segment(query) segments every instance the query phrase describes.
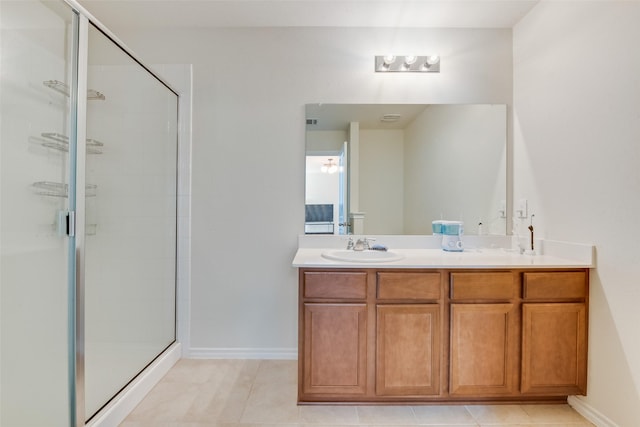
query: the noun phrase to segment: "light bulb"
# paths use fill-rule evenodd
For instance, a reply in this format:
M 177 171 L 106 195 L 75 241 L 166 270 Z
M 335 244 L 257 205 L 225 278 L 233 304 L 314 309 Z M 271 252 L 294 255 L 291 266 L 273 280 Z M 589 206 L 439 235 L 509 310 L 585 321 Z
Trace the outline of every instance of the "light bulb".
M 417 56 L 405 56 L 405 64 L 410 65 L 411 65 L 416 62 L 417 58 Z
M 404 62 L 402 65 L 402 69 L 403 71 L 407 71 L 410 70 L 411 64 L 415 63 L 417 59 L 417 57 L 415 56 L 405 56 L 404 58 Z
M 393 55 L 385 55 L 383 58 L 383 60 L 384 64 L 388 66 L 392 64 L 395 60 L 396 57 Z
M 432 56 L 428 56 L 426 60 L 426 64 L 431 65 L 437 64 L 440 60 L 440 59 L 438 55 L 434 55 Z
M 326 173 L 328 172 L 328 168 L 326 164 L 321 167 L 321 172 Z

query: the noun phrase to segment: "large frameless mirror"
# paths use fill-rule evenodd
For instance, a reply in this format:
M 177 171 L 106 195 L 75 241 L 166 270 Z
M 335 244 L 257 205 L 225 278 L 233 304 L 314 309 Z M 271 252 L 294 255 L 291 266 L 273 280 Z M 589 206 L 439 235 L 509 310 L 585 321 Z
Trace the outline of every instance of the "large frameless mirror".
M 439 219 L 464 220 L 466 234 L 486 233 L 500 235 L 506 235 L 506 178 L 507 114 L 505 105 L 407 104 L 310 104 L 306 106 L 306 147 L 305 234 L 431 235 L 431 221 Z

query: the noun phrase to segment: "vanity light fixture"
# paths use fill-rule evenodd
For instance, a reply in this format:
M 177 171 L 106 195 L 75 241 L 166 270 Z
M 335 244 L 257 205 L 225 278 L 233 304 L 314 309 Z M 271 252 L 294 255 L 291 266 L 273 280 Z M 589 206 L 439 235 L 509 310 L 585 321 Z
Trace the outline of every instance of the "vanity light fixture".
M 375 56 L 375 72 L 440 72 L 440 57 L 437 55 L 423 55 L 419 56 L 411 55 L 402 55 L 398 56 L 392 55 L 384 55 L 380 56 Z
M 326 173 L 332 174 L 338 171 L 338 166 L 335 162 L 334 163 L 332 158 L 330 158 L 329 160 L 328 158 L 328 163 L 324 163 L 321 168 L 321 172 Z

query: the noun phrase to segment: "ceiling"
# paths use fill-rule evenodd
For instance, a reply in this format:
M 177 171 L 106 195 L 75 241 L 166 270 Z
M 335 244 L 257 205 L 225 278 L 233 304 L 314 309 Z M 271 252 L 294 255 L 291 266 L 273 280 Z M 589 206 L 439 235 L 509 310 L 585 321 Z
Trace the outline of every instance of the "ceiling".
M 245 27 L 351 27 L 438 28 L 511 28 L 537 4 L 539 0 L 171 0 L 77 0 L 81 5 L 108 27 L 168 28 Z

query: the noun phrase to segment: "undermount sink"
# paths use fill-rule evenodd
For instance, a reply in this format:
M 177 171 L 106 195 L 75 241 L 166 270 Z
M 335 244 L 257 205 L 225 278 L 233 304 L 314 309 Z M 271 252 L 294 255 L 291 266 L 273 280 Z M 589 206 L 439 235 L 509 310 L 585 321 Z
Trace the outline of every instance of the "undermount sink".
M 330 250 L 322 253 L 322 257 L 332 260 L 351 262 L 374 263 L 397 261 L 403 259 L 403 256 L 395 252 L 389 251 L 365 250 L 366 251 L 343 250 Z

